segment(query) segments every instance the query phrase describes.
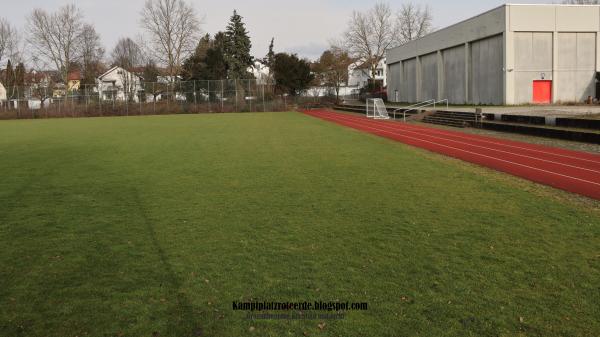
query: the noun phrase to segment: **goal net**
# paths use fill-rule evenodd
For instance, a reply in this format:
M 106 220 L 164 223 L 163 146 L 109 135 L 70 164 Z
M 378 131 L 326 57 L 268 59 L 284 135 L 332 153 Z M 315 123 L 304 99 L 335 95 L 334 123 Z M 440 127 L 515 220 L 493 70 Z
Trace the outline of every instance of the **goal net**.
M 390 119 L 388 112 L 382 99 L 380 98 L 376 98 L 374 99 L 367 99 L 366 110 L 366 114 L 367 118 L 382 119 Z

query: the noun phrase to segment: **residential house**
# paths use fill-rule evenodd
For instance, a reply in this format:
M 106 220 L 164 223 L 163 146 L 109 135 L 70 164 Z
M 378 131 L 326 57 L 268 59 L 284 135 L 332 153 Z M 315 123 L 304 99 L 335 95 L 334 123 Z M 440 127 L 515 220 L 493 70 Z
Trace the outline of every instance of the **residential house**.
M 67 74 L 67 91 L 71 92 L 76 91 L 80 89 L 82 77 L 80 71 L 74 71 Z
M 183 77 L 178 75 L 174 76 L 166 74 L 166 71 L 160 71 L 164 74 L 157 76 L 157 83 L 166 84 L 170 84 L 181 81 Z
M 253 74 L 254 78 L 257 80 L 257 84 L 260 85 L 268 84 L 272 82 L 272 75 L 270 70 L 269 67 L 258 60 L 256 60 L 252 66 L 247 69 L 248 72 Z
M 123 68 L 118 66 L 114 66 L 97 78 L 96 82 L 98 94 L 102 100 L 110 100 L 125 101 L 128 96 L 131 101 L 139 102 L 139 94 L 143 92 L 142 79 L 138 74 L 128 71 Z
M 5 88 L 3 84 L 0 81 L 0 104 L 6 102 L 7 98 L 7 93 Z
M 343 97 L 358 97 L 360 90 L 368 85 L 369 81 L 373 79 L 382 83 L 384 87 L 387 86 L 387 71 L 385 58 L 378 63 L 374 79 L 372 78 L 369 66 L 363 61 L 356 61 L 348 66 L 348 78 L 347 83 L 342 84 L 339 95 Z M 306 91 L 306 95 L 314 97 L 318 97 L 332 94 L 331 89 L 322 85 L 313 87 Z
M 25 74 L 25 84 L 35 89 L 42 88 L 49 88 L 52 82 L 58 82 L 54 79 L 60 77 L 57 72 L 49 71 L 39 71 L 33 70 Z
M 67 88 L 65 84 L 63 83 L 55 83 L 52 87 L 52 96 L 55 98 L 65 97 L 67 92 Z
M 356 87 L 359 89 L 365 87 L 372 78 L 371 73 L 369 66 L 362 61 L 358 61 L 348 66 L 348 87 Z M 384 88 L 387 84 L 387 77 L 386 60 L 384 59 L 379 62 L 376 70 L 376 74 L 373 80 L 382 81 Z

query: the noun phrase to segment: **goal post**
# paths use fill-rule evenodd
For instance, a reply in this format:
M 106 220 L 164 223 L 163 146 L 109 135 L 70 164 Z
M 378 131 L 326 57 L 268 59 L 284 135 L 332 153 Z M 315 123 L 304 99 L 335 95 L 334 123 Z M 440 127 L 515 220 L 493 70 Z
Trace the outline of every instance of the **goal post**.
M 367 99 L 366 106 L 366 118 L 383 119 L 390 119 L 388 112 L 384 103 L 381 98 L 373 98 Z

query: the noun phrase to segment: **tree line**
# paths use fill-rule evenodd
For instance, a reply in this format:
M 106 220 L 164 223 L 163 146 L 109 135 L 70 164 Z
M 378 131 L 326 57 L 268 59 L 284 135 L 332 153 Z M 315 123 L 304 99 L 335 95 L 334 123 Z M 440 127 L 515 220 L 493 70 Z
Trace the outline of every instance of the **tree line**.
M 311 86 L 328 86 L 339 96 L 340 88 L 348 79 L 348 67 L 355 62 L 368 66 L 373 77 L 379 62 L 383 59 L 386 49 L 421 36 L 431 31 L 431 13 L 427 7 L 423 8 L 410 4 L 404 4 L 396 14 L 387 3 L 379 3 L 369 10 L 353 12 L 344 35 L 339 39 L 332 41 L 329 49 L 314 63 L 293 53 L 275 52 L 273 38 L 264 58 L 256 58 L 251 55 L 252 43 L 242 17 L 235 9 L 225 29 L 212 35 L 201 32 L 202 21 L 192 4 L 184 0 L 147 0 L 139 13 L 139 23 L 143 33 L 135 38 L 127 37 L 121 38 L 107 56 L 100 37 L 93 24 L 87 22 L 81 10 L 74 4 L 65 5 L 52 12 L 36 8 L 28 15 L 26 29 L 21 33 L 5 19 L 0 18 L 0 64 L 10 59 L 1 81 L 10 86 L 24 85 L 25 64 L 25 49 L 32 69 L 45 70 L 53 69 L 57 75 L 57 80 L 67 84 L 69 73 L 76 71 L 81 74 L 81 84 L 95 84 L 96 78 L 109 66 L 118 66 L 142 75 L 145 82 L 156 82 L 160 75 L 172 80 L 198 80 L 249 79 L 255 77 L 249 70 L 259 61 L 267 70 L 266 80 L 277 85 L 280 92 L 296 96 Z

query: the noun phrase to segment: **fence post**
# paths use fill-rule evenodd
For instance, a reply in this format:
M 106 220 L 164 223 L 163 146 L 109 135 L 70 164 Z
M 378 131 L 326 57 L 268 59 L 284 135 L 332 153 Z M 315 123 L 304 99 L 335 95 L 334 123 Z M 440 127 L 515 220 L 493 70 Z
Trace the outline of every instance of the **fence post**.
M 221 113 L 225 112 L 223 111 L 224 107 L 224 87 L 223 89 L 224 84 L 224 80 L 221 80 Z
M 21 109 L 21 104 L 19 104 L 19 88 L 17 85 L 16 89 L 17 93 L 16 99 L 17 105 L 17 119 L 20 119 Z
M 103 114 L 103 108 L 102 104 L 103 100 L 103 90 L 104 88 L 102 84 L 101 87 L 101 91 L 99 88 L 99 93 L 98 97 L 99 99 L 100 115 L 101 117 Z
M 246 97 L 253 97 L 251 98 L 255 97 L 251 94 L 251 84 L 250 79 L 246 80 L 248 81 L 248 91 L 247 95 L 249 95 Z M 252 99 L 248 100 L 250 101 L 250 112 L 253 112 L 252 105 Z
M 86 118 L 88 115 L 88 107 L 89 95 L 88 91 L 87 84 L 85 84 L 83 85 L 83 89 L 85 104 L 85 110 Z
M 193 80 L 193 86 L 194 94 L 193 92 L 194 97 L 194 101 L 196 113 L 198 113 L 197 96 L 196 98 L 197 94 L 196 87 L 196 82 L 197 81 Z
M 207 80 L 207 85 L 208 101 L 208 112 L 212 112 L 211 106 L 210 95 L 210 80 Z
M 131 96 L 130 96 L 131 94 L 130 90 L 131 92 L 130 84 L 127 89 L 127 95 L 123 98 L 125 98 L 126 112 L 126 116 L 128 116 L 128 103 Z

